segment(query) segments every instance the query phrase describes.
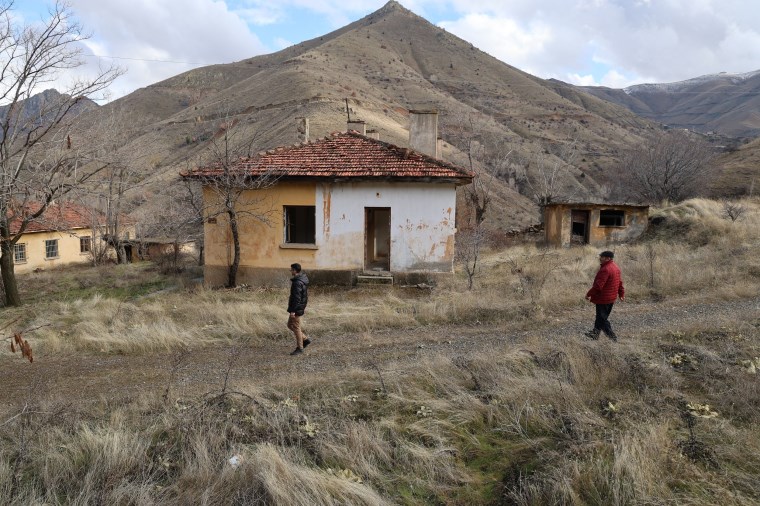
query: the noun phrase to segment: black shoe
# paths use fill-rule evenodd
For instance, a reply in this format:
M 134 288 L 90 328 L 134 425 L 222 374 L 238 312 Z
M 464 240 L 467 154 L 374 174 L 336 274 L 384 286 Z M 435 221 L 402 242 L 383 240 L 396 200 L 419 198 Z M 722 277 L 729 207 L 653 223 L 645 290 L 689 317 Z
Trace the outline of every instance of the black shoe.
M 618 341 L 618 337 L 616 334 L 607 335 L 609 336 L 607 337 L 612 341 L 616 342 Z
M 311 344 L 311 340 L 308 338 L 303 341 L 303 347 L 304 349 Z
M 301 348 L 297 348 L 292 352 L 289 354 L 292 356 L 299 355 L 303 353 L 303 349 Z
M 586 332 L 583 335 L 593 340 L 597 340 L 599 337 L 599 331 L 594 329 Z

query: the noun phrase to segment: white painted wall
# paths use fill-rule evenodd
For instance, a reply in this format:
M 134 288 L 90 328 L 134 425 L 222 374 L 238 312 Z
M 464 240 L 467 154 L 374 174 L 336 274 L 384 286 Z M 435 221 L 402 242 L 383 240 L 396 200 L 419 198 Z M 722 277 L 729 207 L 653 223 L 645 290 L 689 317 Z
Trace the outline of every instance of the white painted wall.
M 323 183 L 317 185 L 316 195 L 317 237 L 316 268 L 329 269 L 362 269 L 364 262 L 365 207 L 389 207 L 391 211 L 391 271 L 424 271 L 428 270 L 450 272 L 453 264 L 456 192 L 454 184 L 404 183 Z

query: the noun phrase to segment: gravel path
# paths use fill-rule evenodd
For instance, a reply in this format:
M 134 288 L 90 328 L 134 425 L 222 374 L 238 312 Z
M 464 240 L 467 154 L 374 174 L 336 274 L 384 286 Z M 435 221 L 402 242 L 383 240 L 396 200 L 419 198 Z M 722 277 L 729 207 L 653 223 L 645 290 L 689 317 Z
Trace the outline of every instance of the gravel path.
M 193 396 L 221 388 L 229 369 L 229 385 L 252 384 L 263 386 L 273 383 L 296 386 L 316 376 L 368 368 L 373 364 L 384 370 L 391 368 L 399 375 L 410 369 L 422 359 L 438 355 L 452 357 L 488 351 L 495 347 L 514 345 L 536 337 L 554 341 L 567 341 L 587 330 L 593 321 L 593 306 L 587 305 L 547 316 L 529 328 L 527 322 L 430 326 L 359 334 L 353 333 L 317 337 L 304 354 L 298 357 L 290 357 L 292 339 L 190 350 L 175 368 L 178 352 L 161 352 L 144 355 L 116 355 L 80 354 L 36 356 L 34 364 L 25 363 L 16 355 L 5 354 L 0 359 L 4 377 L 0 394 L 0 411 L 12 411 L 25 401 L 64 400 L 72 403 L 128 400 L 149 394 L 162 393 L 170 384 L 174 395 Z M 621 338 L 618 346 L 628 346 L 642 333 L 686 330 L 704 325 L 738 328 L 742 325 L 760 323 L 760 296 L 740 300 L 691 303 L 678 299 L 659 302 L 617 303 L 610 319 Z M 229 367 L 232 356 L 235 363 Z

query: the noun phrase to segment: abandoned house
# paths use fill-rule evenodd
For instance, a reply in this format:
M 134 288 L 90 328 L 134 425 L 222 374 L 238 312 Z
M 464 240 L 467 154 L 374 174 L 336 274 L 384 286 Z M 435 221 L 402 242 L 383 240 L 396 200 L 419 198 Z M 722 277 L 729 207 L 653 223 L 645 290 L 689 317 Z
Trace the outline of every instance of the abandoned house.
M 15 272 L 22 273 L 77 263 L 86 263 L 92 259 L 94 215 L 93 211 L 84 206 L 72 203 L 58 203 L 50 205 L 40 217 L 31 221 L 13 248 Z M 18 232 L 23 214 L 31 215 L 39 209 L 39 204 L 30 204 L 19 210 L 19 218 L 10 221 L 12 235 Z
M 414 149 L 403 148 L 366 136 L 362 122 L 350 123 L 348 132 L 334 134 L 312 142 L 308 142 L 308 119 L 298 118 L 301 144 L 278 148 L 237 162 L 235 169 L 251 178 L 269 177 L 273 183 L 262 188 L 245 190 L 238 202 L 241 256 L 238 278 L 242 283 L 266 283 L 280 280 L 287 275 L 290 263 L 299 262 L 315 283 L 353 284 L 367 276 L 382 277 L 392 283 L 428 281 L 439 273 L 453 273 L 456 200 L 456 186 L 471 183 L 473 173 L 437 159 L 437 112 L 425 111 L 411 113 L 410 144 Z M 233 245 L 229 224 L 224 214 L 206 218 L 204 226 L 205 284 L 224 285 L 233 257 Z M 204 206 L 211 209 L 220 194 L 214 189 L 223 171 L 212 166 L 183 173 L 183 177 L 199 180 L 203 185 Z
M 631 204 L 583 203 L 573 203 L 565 202 L 545 205 L 544 214 L 545 237 L 548 245 L 558 247 L 587 244 L 602 247 L 611 244 L 630 241 L 639 237 L 645 232 L 648 222 L 648 206 Z

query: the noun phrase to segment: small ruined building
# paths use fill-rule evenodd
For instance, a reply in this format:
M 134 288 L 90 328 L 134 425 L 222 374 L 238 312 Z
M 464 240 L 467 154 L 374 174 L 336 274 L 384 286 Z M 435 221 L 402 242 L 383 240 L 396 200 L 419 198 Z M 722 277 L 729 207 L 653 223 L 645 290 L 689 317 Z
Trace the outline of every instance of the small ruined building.
M 281 147 L 237 162 L 234 169 L 251 178 L 269 177 L 273 183 L 263 188 L 246 190 L 239 201 L 241 259 L 238 277 L 240 283 L 264 283 L 280 280 L 287 275 L 290 263 L 299 262 L 316 283 L 353 284 L 370 276 L 381 277 L 395 283 L 427 281 L 439 274 L 453 272 L 456 201 L 456 187 L 472 182 L 473 173 L 437 159 L 437 112 L 411 113 L 410 145 L 428 153 L 400 147 L 364 135 L 364 123 L 353 122 L 346 133 L 335 133 L 325 138 L 288 147 Z M 204 220 L 205 284 L 224 285 L 233 256 L 233 243 L 226 215 L 219 214 Z M 181 174 L 203 183 L 205 208 L 215 207 L 219 194 L 214 188 L 223 174 L 220 168 L 206 167 Z M 299 132 L 308 140 L 308 120 L 299 117 Z
M 545 235 L 547 244 L 556 247 L 587 244 L 602 247 L 610 244 L 630 241 L 639 237 L 645 232 L 648 222 L 648 212 L 649 206 L 632 204 L 586 203 L 569 203 L 554 203 L 546 205 L 544 211 L 544 219 Z
M 93 247 L 93 227 L 97 226 L 93 211 L 82 205 L 61 202 L 49 206 L 41 216 L 30 222 L 13 248 L 15 272 L 20 273 L 78 263 L 85 263 L 92 260 L 91 252 Z M 22 209 L 17 210 L 18 218 L 10 220 L 11 234 L 17 233 L 23 216 L 34 214 L 39 208 L 39 204 L 29 204 Z

